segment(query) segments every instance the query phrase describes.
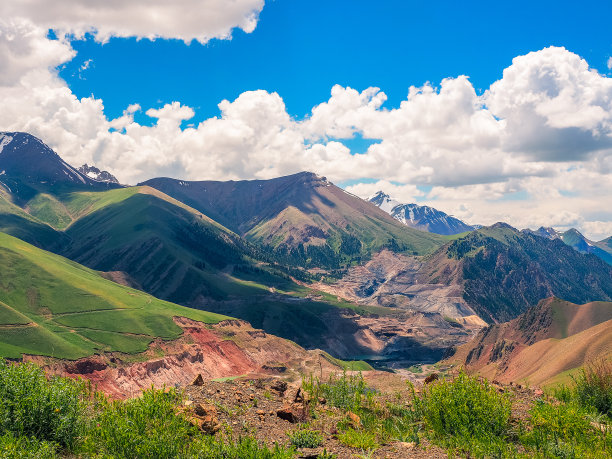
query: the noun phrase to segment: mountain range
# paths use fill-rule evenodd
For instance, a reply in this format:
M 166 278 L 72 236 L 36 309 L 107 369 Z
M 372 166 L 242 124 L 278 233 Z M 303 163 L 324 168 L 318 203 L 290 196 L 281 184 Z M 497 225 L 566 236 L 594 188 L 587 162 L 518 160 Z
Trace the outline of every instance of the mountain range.
M 379 191 L 367 200 L 374 204 L 389 214 L 394 218 L 409 227 L 442 235 L 454 235 L 474 230 L 476 228 L 463 222 L 462 221 L 443 212 L 428 206 L 422 206 L 415 204 L 403 204 L 393 199 L 382 191 Z
M 586 254 L 593 254 L 612 265 L 612 236 L 598 242 L 589 240 L 577 230 L 572 228 L 564 232 L 560 232 L 551 227 L 541 227 L 535 231 L 527 229 L 523 231 L 549 239 L 559 239 L 579 252 Z
M 609 239 L 592 245 L 571 242 L 573 233 L 519 231 L 504 223 L 476 229 L 430 207 L 396 204 L 381 192 L 370 203 L 342 190 L 324 178 L 308 172 L 268 180 L 220 181 L 188 181 L 157 177 L 133 187 L 120 185 L 93 166 L 74 169 L 40 140 L 26 133 L 1 133 L 0 138 L 0 229 L 11 282 L 2 280 L 5 294 L 0 297 L 9 325 L 33 327 L 53 342 L 70 358 L 113 349 L 139 351 L 155 340 L 173 338 L 172 332 L 140 331 L 138 322 L 177 331 L 167 319 L 177 315 L 193 319 L 202 311 L 242 319 L 270 334 L 290 339 L 309 349 L 320 348 L 344 359 L 359 356 L 414 362 L 439 358 L 447 347 L 465 344 L 484 326 L 514 319 L 544 298 L 555 296 L 576 304 L 612 300 L 612 268 L 588 247 L 609 248 Z M 133 319 L 125 319 L 141 338 L 134 341 L 128 331 L 109 329 L 107 309 L 125 308 L 127 294 L 142 299 Z M 65 312 L 79 317 L 79 324 L 62 315 L 59 293 L 98 302 L 88 310 Z M 1 340 L 7 356 L 40 352 L 25 341 L 11 348 L 9 340 Z M 102 324 L 107 335 L 92 339 L 91 327 Z M 31 284 L 16 281 L 20 275 L 37 280 Z M 64 285 L 67 278 L 75 280 L 70 288 Z M 66 334 L 66 327 L 72 327 L 74 336 Z M 167 318 L 152 320 L 155 313 Z

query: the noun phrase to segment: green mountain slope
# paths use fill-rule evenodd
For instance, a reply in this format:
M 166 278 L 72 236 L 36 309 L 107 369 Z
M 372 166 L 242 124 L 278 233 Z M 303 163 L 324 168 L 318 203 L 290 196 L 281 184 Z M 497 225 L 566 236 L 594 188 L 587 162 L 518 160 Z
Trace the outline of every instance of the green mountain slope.
M 181 330 L 172 319 L 176 315 L 208 323 L 215 323 L 228 317 L 179 306 L 153 297 L 140 291 L 125 287 L 105 279 L 95 272 L 63 257 L 44 251 L 6 234 L 0 232 L 0 263 L 3 272 L 0 281 L 0 357 L 20 358 L 23 353 L 71 359 L 76 359 L 101 351 L 118 351 L 130 353 L 144 351 L 154 338 L 174 339 L 181 335 Z
M 588 241 L 580 232 L 575 229 L 571 229 L 561 234 L 561 238 L 564 243 L 572 247 L 576 250 L 582 253 L 591 253 L 599 257 L 612 266 L 612 246 L 610 242 L 612 239 L 609 238 L 599 242 Z
M 437 235 L 408 228 L 375 206 L 338 188 L 325 179 L 307 171 L 294 175 L 267 180 L 217 182 L 213 181 L 189 182 L 165 178 L 153 179 L 143 183 L 161 191 L 197 209 L 239 234 L 268 248 L 281 260 L 308 267 L 338 267 L 368 256 L 383 247 L 418 255 L 430 253 L 446 241 Z
M 248 291 L 249 287 L 236 281 L 223 270 L 231 269 L 233 265 L 252 264 L 246 255 L 251 249 L 242 239 L 198 212 L 148 187 L 129 189 L 133 192 L 122 200 L 112 201 L 76 221 L 65 232 L 73 241 L 64 253 L 68 257 L 93 268 L 103 271 L 122 271 L 128 273 L 146 291 L 169 301 L 201 307 L 210 299 L 222 300 L 235 291 L 240 289 Z
M 612 297 L 612 267 L 594 255 L 580 253 L 558 239 L 550 240 L 530 233 L 520 232 L 505 224 L 497 224 L 473 232 L 444 246 L 430 257 L 424 270 L 427 280 L 448 283 L 454 282 L 463 285 L 463 297 L 481 318 L 489 322 L 499 322 L 513 319 L 540 300 L 552 296 L 560 297 L 575 303 L 584 303 L 592 301 L 610 301 Z

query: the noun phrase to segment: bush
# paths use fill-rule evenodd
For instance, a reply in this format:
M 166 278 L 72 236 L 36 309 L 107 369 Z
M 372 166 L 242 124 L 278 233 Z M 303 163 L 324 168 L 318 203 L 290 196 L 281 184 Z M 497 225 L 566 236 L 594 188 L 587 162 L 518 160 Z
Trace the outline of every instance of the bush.
M 43 370 L 32 364 L 8 364 L 0 359 L 0 434 L 12 433 L 16 436 L 27 436 L 43 441 L 55 442 L 62 447 L 72 448 L 82 431 L 84 410 L 85 406 L 83 399 L 86 392 L 84 384 L 67 378 L 53 378 L 47 379 Z M 29 444 L 25 439 L 23 445 Z
M 338 435 L 338 440 L 343 444 L 347 446 L 364 450 L 369 450 L 377 448 L 379 446 L 377 442 L 375 433 L 363 430 L 358 430 L 351 428 L 349 428 Z
M 582 406 L 595 408 L 600 413 L 606 415 L 612 419 L 612 361 L 601 360 L 588 365 L 575 380 L 576 386 L 576 395 L 579 402 Z
M 291 444 L 298 448 L 315 448 L 321 446 L 323 442 L 323 438 L 320 432 L 314 430 L 306 429 L 300 429 L 293 432 L 286 433 L 290 440 Z
M 529 428 L 520 441 L 526 446 L 531 446 L 548 457 L 555 457 L 568 458 L 589 456 L 600 457 L 609 457 L 612 452 L 612 435 L 598 430 L 591 424 L 589 411 L 575 402 L 554 404 L 542 401 L 537 403 L 530 411 Z
M 176 405 L 180 400 L 180 396 L 173 389 L 166 393 L 162 390 L 151 389 L 143 392 L 141 398 L 123 401 L 102 399 L 96 408 L 97 413 L 93 419 L 92 429 L 84 447 L 86 451 L 104 453 L 115 457 L 128 458 L 174 458 L 181 455 L 190 439 L 196 430 L 184 417 L 178 416 L 175 409 Z
M 54 459 L 58 457 L 55 444 L 45 441 L 41 441 L 28 437 L 15 437 L 12 433 L 8 433 L 0 437 L 0 457 L 4 459 Z
M 309 380 L 303 382 L 302 387 L 310 396 L 311 400 L 317 401 L 321 397 L 324 397 L 329 405 L 349 411 L 355 411 L 360 408 L 364 395 L 371 394 L 372 391 L 368 388 L 361 373 L 349 376 L 345 370 L 340 378 L 331 374 L 327 383 L 322 382 L 317 378 L 311 376 Z
M 450 381 L 444 379 L 425 386 L 421 398 L 415 400 L 416 407 L 427 428 L 433 432 L 434 438 L 450 446 L 457 446 L 473 448 L 475 443 L 488 444 L 495 450 L 506 435 L 509 428 L 511 409 L 511 403 L 507 396 L 500 394 L 486 382 L 481 381 L 464 373 L 460 373 L 454 380 Z

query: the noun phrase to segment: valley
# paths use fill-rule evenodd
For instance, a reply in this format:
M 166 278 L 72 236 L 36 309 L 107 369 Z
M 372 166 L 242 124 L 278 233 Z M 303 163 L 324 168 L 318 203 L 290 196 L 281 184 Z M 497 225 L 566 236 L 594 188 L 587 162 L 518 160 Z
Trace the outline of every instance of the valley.
M 42 142 L 26 133 L 4 133 L 0 167 L 0 357 L 12 362 L 31 363 L 51 375 L 86 381 L 110 397 L 128 403 L 144 391 L 180 387 L 190 403 L 215 400 L 220 420 L 232 426 L 238 410 L 255 424 L 259 442 L 285 437 L 283 416 L 299 417 L 308 410 L 320 410 L 320 421 L 308 414 L 302 419 L 331 435 L 325 443 L 341 457 L 350 457 L 355 446 L 340 436 L 366 430 L 374 442 L 397 438 L 381 424 L 373 435 L 370 409 L 389 422 L 407 422 L 425 414 L 391 407 L 392 394 L 415 403 L 432 388 L 455 384 L 481 384 L 483 376 L 494 381 L 493 390 L 483 382 L 485 392 L 514 394 L 519 399 L 516 416 L 529 423 L 522 406 L 536 406 L 542 388 L 569 382 L 596 361 L 611 359 L 612 272 L 605 240 L 594 244 L 575 231 L 519 230 L 505 223 L 473 228 L 433 208 L 402 205 L 379 193 L 372 202 L 358 198 L 316 174 L 304 172 L 275 179 L 219 182 L 155 178 L 132 187 L 119 184 L 113 176 L 90 165 L 75 169 Z M 325 386 L 325 378 L 347 390 L 363 372 L 370 387 L 358 397 L 350 425 L 335 411 L 318 406 L 326 397 L 297 401 L 302 390 Z M 449 445 L 409 424 L 398 438 L 419 439 L 442 458 Z M 371 447 L 382 454 L 423 454 L 414 441 Z M 266 384 L 298 391 L 294 401 L 254 388 Z M 362 404 L 370 390 L 378 397 L 371 407 Z M 270 413 L 256 409 L 256 393 Z M 248 401 L 231 394 L 253 392 Z M 194 425 L 205 430 L 202 415 Z

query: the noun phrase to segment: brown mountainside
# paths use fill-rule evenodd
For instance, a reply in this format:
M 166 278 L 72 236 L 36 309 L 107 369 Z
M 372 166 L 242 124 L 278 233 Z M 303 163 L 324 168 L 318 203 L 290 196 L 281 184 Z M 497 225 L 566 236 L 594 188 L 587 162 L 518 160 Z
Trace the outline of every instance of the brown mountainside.
M 505 323 L 492 325 L 480 331 L 473 340 L 459 347 L 454 355 L 447 362 L 463 365 L 470 371 L 477 371 L 485 376 L 504 382 L 517 381 L 527 381 L 534 384 L 545 384 L 553 381 L 567 372 L 578 368 L 593 359 L 612 356 L 612 302 L 595 302 L 579 305 L 552 297 L 544 300 L 515 319 Z

